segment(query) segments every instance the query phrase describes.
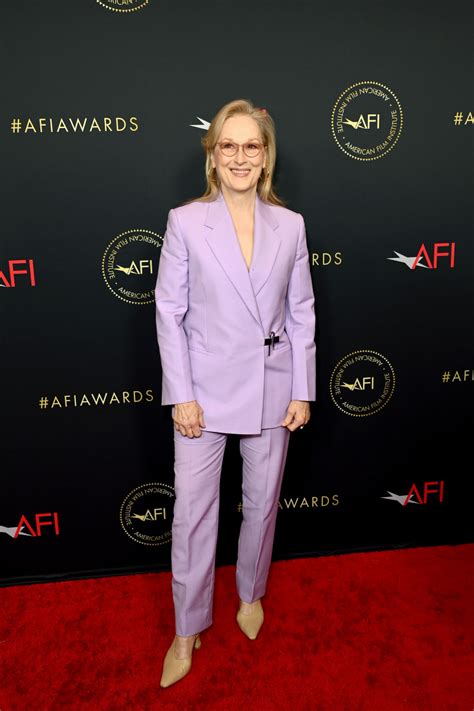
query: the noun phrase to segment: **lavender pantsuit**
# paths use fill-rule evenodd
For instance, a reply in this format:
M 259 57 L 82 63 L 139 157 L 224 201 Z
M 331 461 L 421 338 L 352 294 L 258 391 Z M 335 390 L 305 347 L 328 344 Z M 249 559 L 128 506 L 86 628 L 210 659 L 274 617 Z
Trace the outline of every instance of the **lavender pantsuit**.
M 172 587 L 175 612 L 176 634 L 185 636 L 197 633 L 212 624 L 213 598 L 219 507 L 219 490 L 222 462 L 227 438 L 226 434 L 203 431 L 201 437 L 191 439 L 175 431 L 175 489 L 176 495 L 172 532 Z M 240 531 L 236 572 L 236 583 L 239 596 L 243 601 L 252 602 L 265 594 L 272 553 L 279 498 L 290 434 L 286 427 L 263 429 L 261 435 L 240 435 L 240 451 L 243 459 L 242 510 L 243 518 Z
M 193 635 L 211 624 L 221 468 L 227 434 L 239 434 L 243 468 L 243 519 L 239 541 L 236 577 L 239 596 L 248 603 L 263 596 L 270 565 L 278 503 L 290 433 L 282 424 L 291 399 L 311 401 L 316 399 L 315 319 L 314 300 L 303 216 L 284 207 L 266 204 L 256 195 L 253 256 L 248 270 L 223 193 L 214 202 L 195 202 L 170 210 L 162 249 L 155 292 L 157 333 L 162 369 L 162 406 L 195 400 L 203 407 L 205 426 L 200 437 L 189 439 L 175 430 L 175 501 L 172 537 L 172 583 L 177 635 Z M 280 339 L 269 348 L 263 341 L 273 331 Z

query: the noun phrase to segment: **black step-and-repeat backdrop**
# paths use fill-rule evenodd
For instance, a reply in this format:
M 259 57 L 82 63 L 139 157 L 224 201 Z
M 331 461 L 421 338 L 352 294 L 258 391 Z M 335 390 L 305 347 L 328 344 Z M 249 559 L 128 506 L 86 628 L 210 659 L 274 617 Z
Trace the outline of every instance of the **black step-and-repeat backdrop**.
M 161 407 L 161 371 L 155 331 L 153 293 L 168 210 L 204 191 L 204 156 L 199 141 L 216 111 L 233 98 L 248 98 L 271 113 L 276 122 L 278 143 L 277 190 L 305 219 L 317 303 L 318 395 L 309 427 L 292 435 L 277 524 L 274 558 L 471 541 L 467 467 L 472 434 L 469 427 L 474 379 L 470 317 L 472 302 L 472 137 L 474 124 L 470 53 L 472 18 L 470 3 L 401 3 L 391 6 L 347 0 L 329 5 L 297 0 L 180 3 L 173 0 L 17 0 L 2 7 L 2 226 L 0 276 L 2 385 L 1 398 L 0 578 L 4 584 L 68 577 L 169 569 L 173 495 L 173 432 L 170 407 Z M 222 475 L 218 564 L 235 563 L 241 513 L 241 468 L 237 435 L 229 436 Z

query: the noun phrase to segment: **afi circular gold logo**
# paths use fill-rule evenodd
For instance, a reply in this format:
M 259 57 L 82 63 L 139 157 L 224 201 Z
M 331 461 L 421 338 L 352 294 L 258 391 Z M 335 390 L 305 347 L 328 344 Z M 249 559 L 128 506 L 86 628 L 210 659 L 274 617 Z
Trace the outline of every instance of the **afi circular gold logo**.
M 337 144 L 345 154 L 357 160 L 370 161 L 383 157 L 393 148 L 401 133 L 403 121 L 402 109 L 398 99 L 392 90 L 379 82 L 371 81 L 362 81 L 348 87 L 338 98 L 333 108 L 331 119 L 331 127 L 333 136 Z
M 144 545 L 153 546 L 163 545 L 171 541 L 173 512 L 175 496 L 173 488 L 167 484 L 153 482 L 141 485 L 135 488 L 125 497 L 120 510 L 120 520 L 122 528 L 129 537 L 136 542 Z
M 395 376 L 393 368 L 388 359 L 376 351 L 368 350 L 357 350 L 347 355 L 338 362 L 332 373 L 330 380 L 330 394 L 335 405 L 345 414 L 358 417 L 368 416 L 377 413 L 387 404 L 393 393 L 395 385 Z
M 140 305 L 154 303 L 154 290 L 156 283 L 156 275 L 163 238 L 158 234 L 148 230 L 129 230 L 116 236 L 108 245 L 103 255 L 102 262 L 102 271 L 103 277 L 108 287 L 116 297 L 130 304 Z
M 149 0 L 97 0 L 97 3 L 103 7 L 112 11 L 126 13 L 135 11 L 141 9 L 147 5 Z

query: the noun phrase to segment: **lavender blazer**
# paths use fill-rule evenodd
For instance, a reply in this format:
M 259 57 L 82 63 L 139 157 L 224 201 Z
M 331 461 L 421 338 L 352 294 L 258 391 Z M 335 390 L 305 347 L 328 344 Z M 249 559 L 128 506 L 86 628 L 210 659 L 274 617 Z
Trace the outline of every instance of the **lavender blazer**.
M 316 399 L 316 360 L 314 299 L 303 215 L 286 208 L 265 203 L 256 195 L 253 254 L 250 271 L 245 262 L 225 199 L 220 191 L 217 201 L 195 202 L 170 210 L 162 248 L 155 291 L 157 336 L 162 368 L 162 406 L 196 399 L 203 409 L 206 429 L 210 431 L 260 435 L 261 429 L 281 426 L 291 399 L 311 401 Z M 263 342 L 273 330 L 281 339 L 270 349 Z

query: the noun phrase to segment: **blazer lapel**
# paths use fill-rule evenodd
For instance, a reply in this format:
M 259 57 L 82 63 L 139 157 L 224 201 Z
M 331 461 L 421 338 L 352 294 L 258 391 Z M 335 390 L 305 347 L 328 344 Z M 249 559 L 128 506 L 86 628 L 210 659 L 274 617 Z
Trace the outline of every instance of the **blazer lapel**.
M 258 294 L 270 276 L 272 270 L 281 244 L 281 238 L 277 231 L 279 224 L 271 205 L 267 204 L 261 200 L 257 193 L 254 227 L 254 241 L 252 263 L 251 262 L 252 272 L 251 280 L 253 285 L 254 295 Z
M 250 275 L 242 253 L 232 219 L 221 190 L 217 199 L 209 203 L 204 225 L 211 229 L 204 235 L 211 250 L 252 315 L 264 331 L 259 312 L 256 297 L 271 273 L 281 242 L 276 230 L 279 224 L 270 206 L 265 203 L 256 195 L 254 222 L 254 240 L 252 262 L 251 261 L 252 277 Z

